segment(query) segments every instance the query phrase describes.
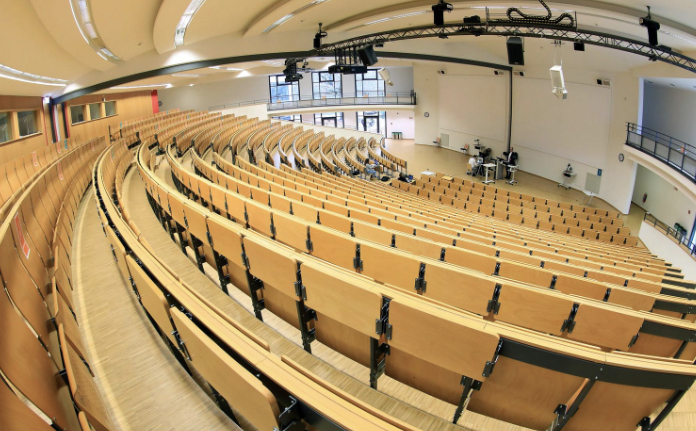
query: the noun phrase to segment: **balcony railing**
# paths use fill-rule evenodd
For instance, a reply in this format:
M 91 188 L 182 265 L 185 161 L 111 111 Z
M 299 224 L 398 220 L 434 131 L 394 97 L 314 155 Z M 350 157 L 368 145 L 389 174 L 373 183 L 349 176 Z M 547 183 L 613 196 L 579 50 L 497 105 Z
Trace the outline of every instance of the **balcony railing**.
M 416 105 L 416 95 L 414 91 L 410 93 L 403 93 L 389 94 L 381 96 L 365 95 L 345 95 L 339 98 L 322 98 L 318 99 L 310 98 L 302 98 L 299 100 L 269 103 L 267 108 L 270 111 L 319 107 L 318 108 L 338 106 L 363 105 Z
M 693 182 L 696 182 L 696 147 L 674 138 L 654 130 L 631 123 L 628 123 L 626 145 L 637 149 L 658 159 L 672 168 L 680 172 Z
M 654 216 L 650 212 L 646 212 L 644 218 L 644 222 L 651 224 L 659 231 L 663 233 L 667 236 L 674 239 L 684 251 L 689 254 L 696 260 L 696 244 L 691 242 L 691 237 L 687 231 L 675 229 L 660 221 Z

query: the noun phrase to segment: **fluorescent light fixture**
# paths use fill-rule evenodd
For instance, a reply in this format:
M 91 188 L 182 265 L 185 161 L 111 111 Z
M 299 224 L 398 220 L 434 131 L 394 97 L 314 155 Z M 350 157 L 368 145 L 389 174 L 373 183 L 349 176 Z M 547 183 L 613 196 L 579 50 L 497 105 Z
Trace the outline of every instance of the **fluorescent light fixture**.
M 112 87 L 109 89 L 133 89 L 148 88 L 161 87 L 165 87 L 170 88 L 172 84 L 166 83 L 168 84 L 158 84 L 148 85 L 132 86 L 128 86 Z
M 330 0 L 314 0 L 308 3 L 296 10 L 291 13 L 284 16 L 279 19 L 264 30 L 263 33 L 268 33 L 291 19 L 300 13 L 310 8 L 322 3 L 329 1 Z
M 209 68 L 218 70 L 235 71 L 241 71 L 245 70 L 241 68 L 229 67 L 217 66 L 209 67 Z
M 110 51 L 102 40 L 92 19 L 90 8 L 90 0 L 70 0 L 71 9 L 77 26 L 86 43 L 103 59 L 115 63 L 119 62 L 122 60 Z
M 17 81 L 35 84 L 66 87 L 68 81 L 62 79 L 47 77 L 20 71 L 11 67 L 0 64 L 0 77 Z
M 196 84 L 191 83 L 193 84 L 189 84 L 189 87 L 191 87 L 195 85 Z
M 184 39 L 186 31 L 194 16 L 205 2 L 207 0 L 192 0 L 182 16 L 176 28 L 175 35 L 175 48 L 184 44 Z

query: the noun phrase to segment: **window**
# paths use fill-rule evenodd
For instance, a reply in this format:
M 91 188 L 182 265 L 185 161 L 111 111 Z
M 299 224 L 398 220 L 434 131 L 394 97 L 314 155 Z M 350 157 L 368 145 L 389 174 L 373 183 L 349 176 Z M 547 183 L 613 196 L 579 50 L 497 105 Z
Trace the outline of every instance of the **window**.
M 17 113 L 18 119 L 19 133 L 19 137 L 22 137 L 34 134 L 38 132 L 36 125 L 36 111 L 22 111 Z
M 286 116 L 281 116 L 271 117 L 274 119 L 289 121 L 298 122 L 302 122 L 302 116 L 300 115 L 288 115 Z
M 357 129 L 360 131 L 364 131 L 372 133 L 377 133 L 386 136 L 386 111 L 369 111 L 365 112 L 356 112 L 357 120 Z
M 84 105 L 80 105 L 78 106 L 71 106 L 70 108 L 71 118 L 72 124 L 80 123 L 85 121 L 84 114 Z
M 314 125 L 320 125 L 330 127 L 344 128 L 344 120 L 342 112 L 331 112 L 329 113 L 318 113 L 314 114 Z
M 114 101 L 109 101 L 105 102 L 105 114 L 108 118 L 108 116 L 113 116 L 117 114 L 116 109 L 116 102 Z
M 5 142 L 11 140 L 10 121 L 8 113 L 0 113 L 0 143 Z
M 313 97 L 314 99 L 335 98 L 342 98 L 342 74 L 334 74 L 323 72 L 312 72 Z
M 377 71 L 373 69 L 364 74 L 355 75 L 356 83 L 356 97 L 381 97 L 385 96 L 385 84 L 382 78 Z
M 99 103 L 94 103 L 96 104 L 91 104 L 89 105 L 90 117 L 91 120 L 95 120 L 101 118 L 101 104 Z
M 273 75 L 269 77 L 270 97 L 271 103 L 294 101 L 298 101 L 300 98 L 299 83 L 297 82 L 286 83 L 284 75 Z

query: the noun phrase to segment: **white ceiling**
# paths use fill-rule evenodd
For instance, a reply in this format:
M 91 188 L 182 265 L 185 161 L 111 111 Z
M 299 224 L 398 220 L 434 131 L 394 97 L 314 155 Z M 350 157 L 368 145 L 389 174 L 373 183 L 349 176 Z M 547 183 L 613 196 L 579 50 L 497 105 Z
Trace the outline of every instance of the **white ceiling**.
M 58 95 L 109 80 L 192 61 L 266 53 L 309 50 L 319 22 L 329 31 L 328 42 L 370 33 L 433 23 L 430 7 L 437 0 L 368 0 L 207 0 L 193 18 L 186 32 L 184 46 L 174 47 L 174 32 L 191 0 L 90 0 L 91 17 L 105 45 L 123 61 L 114 63 L 102 59 L 84 40 L 74 19 L 69 0 L 0 0 L 4 18 L 0 36 L 7 41 L 0 52 L 0 64 L 38 75 L 69 80 L 69 86 L 59 87 L 24 83 L 0 78 L 0 94 L 21 95 Z M 548 4 L 557 13 L 565 9 L 577 12 L 579 27 L 624 35 L 641 40 L 647 40 L 646 30 L 638 25 L 637 18 L 646 14 L 644 1 L 618 0 L 603 1 L 581 0 L 565 0 Z M 388 44 L 384 50 L 440 55 L 507 64 L 505 45 L 500 37 L 468 37 L 416 40 Z M 692 0 L 651 0 L 653 17 L 662 23 L 660 42 L 682 52 L 696 54 L 696 8 Z M 647 64 L 646 58 L 588 45 L 585 53 L 574 53 L 570 45 L 563 46 L 563 62 L 568 75 L 574 69 L 609 75 L 643 67 Z M 465 16 L 484 13 L 483 7 L 490 7 L 493 12 L 502 13 L 508 7 L 515 6 L 534 14 L 543 12 L 537 0 L 502 1 L 450 0 L 456 10 L 444 18 L 449 22 L 458 22 Z M 185 73 L 200 75 L 195 77 L 166 76 L 144 81 L 144 85 L 168 83 L 175 86 L 233 78 L 240 74 L 223 68 Z M 548 69 L 552 48 L 546 40 L 526 40 L 526 71 Z M 244 65 L 245 75 L 277 73 L 280 68 L 261 63 Z M 283 23 L 267 31 L 275 23 Z

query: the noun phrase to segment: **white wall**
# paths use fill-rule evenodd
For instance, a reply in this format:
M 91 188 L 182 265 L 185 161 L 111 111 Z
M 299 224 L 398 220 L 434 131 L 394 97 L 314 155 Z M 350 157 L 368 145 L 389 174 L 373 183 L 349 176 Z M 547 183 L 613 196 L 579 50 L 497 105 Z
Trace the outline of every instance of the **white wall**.
M 507 140 L 509 113 L 509 73 L 499 76 L 494 75 L 493 70 L 479 68 L 485 75 L 467 75 L 451 74 L 439 75 L 439 133 L 449 135 L 449 148 L 457 150 L 467 144 L 472 148 L 475 144 L 475 139 L 480 139 L 481 144 L 492 149 L 492 156 L 502 156 L 503 152 L 507 150 Z
M 649 84 L 646 79 L 644 86 L 643 115 L 643 126 L 663 133 L 696 146 L 696 121 L 694 121 L 694 112 L 696 112 L 696 91 L 691 91 L 654 84 Z
M 415 115 L 413 111 L 387 111 L 386 114 L 387 130 L 390 138 L 392 136 L 392 132 L 401 132 L 403 135 L 403 139 L 415 139 L 415 122 L 414 117 Z
M 648 223 L 643 222 L 639 234 L 641 240 L 651 252 L 671 263 L 677 268 L 681 269 L 686 281 L 696 280 L 696 263 L 692 257 L 668 237 Z
M 253 77 L 239 78 L 196 85 L 192 87 L 177 87 L 158 91 L 159 100 L 163 103 L 159 110 L 167 110 L 176 108 L 202 111 L 214 106 L 269 98 L 269 85 L 268 76 L 251 76 Z
M 430 64 L 418 64 L 413 67 L 414 73 L 414 86 L 417 96 L 417 104 L 415 107 L 415 144 L 432 145 L 439 135 L 439 99 L 440 95 L 439 88 L 439 81 L 437 71 L 441 69 L 438 65 Z M 425 113 L 429 113 L 429 117 L 425 117 Z
M 672 227 L 678 222 L 690 232 L 692 228 L 696 214 L 696 203 L 685 197 L 683 193 L 677 188 L 657 174 L 639 164 L 637 171 L 636 180 L 632 200 L 636 204 L 653 214 L 657 219 Z M 642 201 L 642 197 L 646 192 L 649 196 L 644 204 Z
M 610 87 L 595 86 L 567 82 L 568 98 L 564 100 L 557 98 L 551 91 L 552 85 L 550 80 L 546 79 L 521 78 L 515 77 L 513 85 L 513 136 L 512 143 L 522 158 L 523 152 L 522 147 L 569 160 L 571 164 L 576 162 L 599 169 L 604 168 L 610 128 L 612 95 Z M 526 163 L 529 168 L 543 163 Z

